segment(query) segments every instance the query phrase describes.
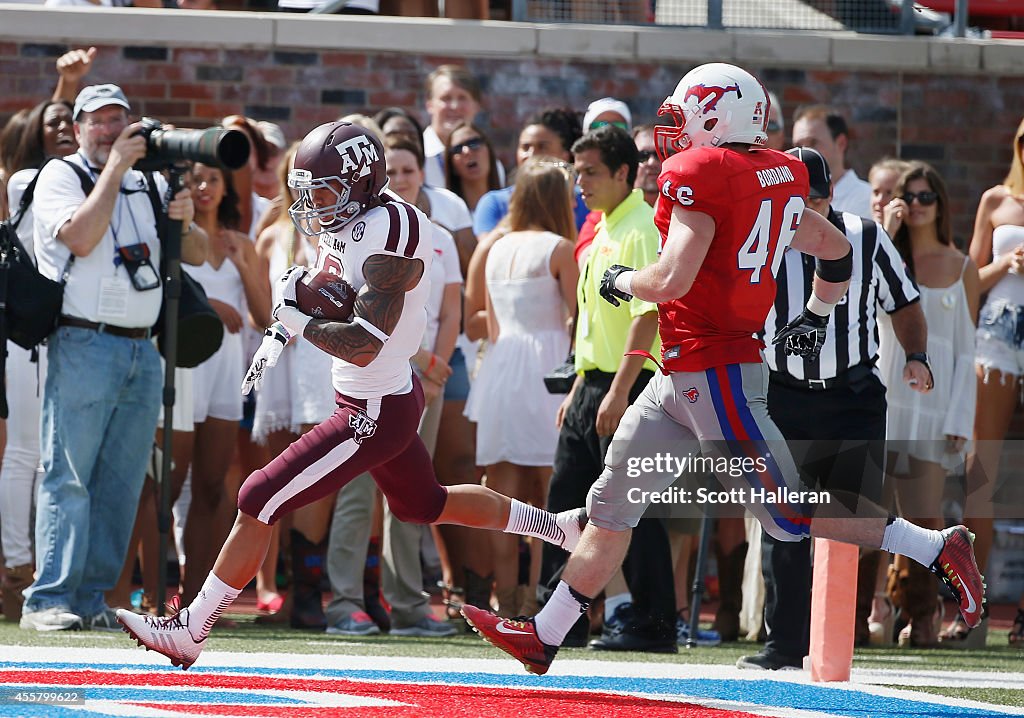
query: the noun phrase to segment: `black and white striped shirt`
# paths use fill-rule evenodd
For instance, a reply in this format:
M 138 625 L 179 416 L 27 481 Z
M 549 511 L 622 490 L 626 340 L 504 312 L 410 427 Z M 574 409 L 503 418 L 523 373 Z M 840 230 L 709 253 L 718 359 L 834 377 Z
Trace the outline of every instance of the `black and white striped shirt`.
M 810 359 L 786 355 L 782 343 L 765 349 L 765 357 L 771 371 L 780 371 L 798 379 L 830 379 L 858 364 L 875 362 L 878 351 L 877 306 L 891 313 L 919 300 L 919 292 L 913 280 L 907 273 L 899 253 L 879 223 L 852 214 L 830 211 L 829 220 L 847 236 L 853 248 L 853 270 L 849 290 L 836 307 L 829 320 L 825 342 L 818 357 Z M 766 319 L 765 332 L 768 341 L 791 319 L 802 311 L 811 292 L 815 261 L 813 257 L 794 250 L 787 250 L 777 277 L 777 293 L 773 308 Z

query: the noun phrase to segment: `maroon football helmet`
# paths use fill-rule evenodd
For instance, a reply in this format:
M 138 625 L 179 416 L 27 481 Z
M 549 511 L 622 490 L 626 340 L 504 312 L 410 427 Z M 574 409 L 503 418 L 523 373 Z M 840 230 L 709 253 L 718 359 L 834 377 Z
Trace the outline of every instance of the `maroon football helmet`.
M 338 231 L 372 204 L 385 188 L 387 184 L 383 145 L 373 133 L 359 126 L 346 122 L 331 122 L 315 128 L 301 142 L 296 152 L 293 166 L 288 175 L 288 186 L 299 191 L 299 197 L 289 209 L 289 213 L 298 230 L 309 236 Z

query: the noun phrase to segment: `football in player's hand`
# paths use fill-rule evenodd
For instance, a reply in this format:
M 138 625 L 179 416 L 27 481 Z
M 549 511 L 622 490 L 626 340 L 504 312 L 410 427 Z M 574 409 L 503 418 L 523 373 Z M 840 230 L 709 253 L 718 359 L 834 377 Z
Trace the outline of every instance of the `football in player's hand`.
M 331 321 L 349 321 L 352 317 L 356 295 L 354 288 L 341 277 L 323 270 L 310 270 L 295 286 L 297 306 L 300 311 L 308 316 Z

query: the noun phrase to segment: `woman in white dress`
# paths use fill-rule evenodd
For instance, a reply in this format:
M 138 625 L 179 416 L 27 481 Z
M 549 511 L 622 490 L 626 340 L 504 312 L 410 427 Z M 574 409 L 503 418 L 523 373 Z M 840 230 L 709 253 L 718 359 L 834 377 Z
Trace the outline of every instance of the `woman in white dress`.
M 209 236 L 207 259 L 203 265 L 189 269 L 189 274 L 202 285 L 212 306 L 225 325 L 224 341 L 216 353 L 193 370 L 194 433 L 182 456 L 175 456 L 176 467 L 172 475 L 173 500 L 184 482 L 186 469 L 191 466 L 191 500 L 184 529 L 184 541 L 187 564 L 183 585 L 183 599 L 189 601 L 195 596 L 212 566 L 219 540 L 226 537 L 230 526 L 235 494 L 225 483 L 234 451 L 225 447 L 234 447 L 243 410 L 240 387 L 244 372 L 242 329 L 246 325 L 262 327 L 270 324 L 270 286 L 266 264 L 257 255 L 253 244 L 247 235 L 237 230 L 241 216 L 236 193 L 229 172 L 196 162 L 188 175 L 198 223 Z
M 572 166 L 560 161 L 540 159 L 521 165 L 507 218 L 506 233 L 489 245 L 484 262 L 486 281 L 485 310 L 467 320 L 467 334 L 472 338 L 479 336 L 484 325 L 490 344 L 470 391 L 466 412 L 477 425 L 477 463 L 485 468 L 488 487 L 537 506 L 545 505 L 558 434 L 555 420 L 562 397 L 547 393 L 542 377 L 565 359 L 571 342 L 567 320 L 575 314 L 578 269 L 573 256 L 575 225 L 572 214 Z M 534 609 L 536 584 L 539 577 L 539 545 L 531 546 L 530 577 L 524 597 L 516 603 L 518 539 L 514 535 L 491 536 L 495 571 L 495 589 L 501 615 L 509 616 Z
M 331 357 L 299 336 L 285 348 L 274 371 L 266 374 L 257 396 L 252 434 L 253 442 L 269 447 L 271 455 L 278 455 L 303 434 L 330 416 L 336 408 L 334 390 L 331 381 Z M 284 154 L 277 171 L 281 209 L 272 223 L 261 232 L 256 244 L 256 253 L 268 268 L 268 280 L 272 285 L 291 265 L 315 266 L 319 238 L 306 236 L 296 230 L 287 209 L 294 199 L 287 185 L 287 177 L 298 143 L 294 143 Z M 302 624 L 310 618 L 294 610 L 294 585 L 284 602 L 276 592 L 275 582 L 281 526 L 292 527 L 311 545 L 322 543 L 333 500 L 324 500 L 303 508 L 277 525 L 271 547 L 257 577 L 258 608 L 278 615 L 278 620 Z M 323 616 L 314 616 L 312 620 L 317 621 Z
M 986 190 L 980 201 L 969 251 L 980 272 L 981 291 L 988 294 L 980 314 L 977 338 L 977 390 L 979 410 L 974 419 L 974 445 L 967 462 L 967 498 L 965 506 L 965 520 L 976 534 L 975 550 L 979 567 L 986 572 L 993 536 L 993 492 L 998 478 L 1004 439 L 1016 409 L 1024 375 L 1024 123 L 1023 119 L 1013 136 L 1011 167 L 1003 183 Z M 969 632 L 974 637 L 986 624 L 970 630 L 963 622 L 949 626 L 943 633 L 943 640 L 964 642 Z M 1024 601 L 1022 597 L 1018 614 L 1010 633 L 1010 642 L 1018 645 L 1024 641 Z
M 920 288 L 922 308 L 928 323 L 928 351 L 935 388 L 925 395 L 910 388 L 901 379 L 905 361 L 889 321 L 883 316 L 879 321 L 881 332 L 880 369 L 887 388 L 887 440 L 890 451 L 887 464 L 902 516 L 935 530 L 944 528 L 940 504 L 947 472 L 963 464 L 967 441 L 973 427 L 976 396 L 974 377 L 975 327 L 979 303 L 979 276 L 973 261 L 953 246 L 949 203 L 945 184 L 933 167 L 914 161 L 898 180 L 892 203 L 900 202 L 902 220 L 892 239 Z M 931 572 L 900 555 L 894 561 L 904 612 L 911 620 L 900 641 L 920 647 L 935 646 L 938 640 L 934 617 L 939 607 Z

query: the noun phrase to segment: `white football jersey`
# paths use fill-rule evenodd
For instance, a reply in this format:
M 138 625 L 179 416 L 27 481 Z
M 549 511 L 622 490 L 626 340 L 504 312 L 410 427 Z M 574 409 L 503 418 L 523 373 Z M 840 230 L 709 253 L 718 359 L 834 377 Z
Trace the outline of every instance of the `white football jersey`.
M 425 306 L 429 296 L 430 268 L 434 253 L 431 221 L 415 206 L 405 203 L 392 193 L 386 193 L 388 201 L 359 215 L 339 231 L 320 235 L 316 267 L 341 276 L 359 293 L 366 284 L 362 269 L 367 258 L 373 255 L 384 254 L 423 261 L 423 274 L 416 286 L 405 294 L 404 306 L 397 325 L 375 359 L 364 368 L 335 357 L 332 363 L 333 386 L 340 393 L 353 398 L 363 399 L 410 391 L 412 386 L 410 359 L 420 348 L 426 322 Z

